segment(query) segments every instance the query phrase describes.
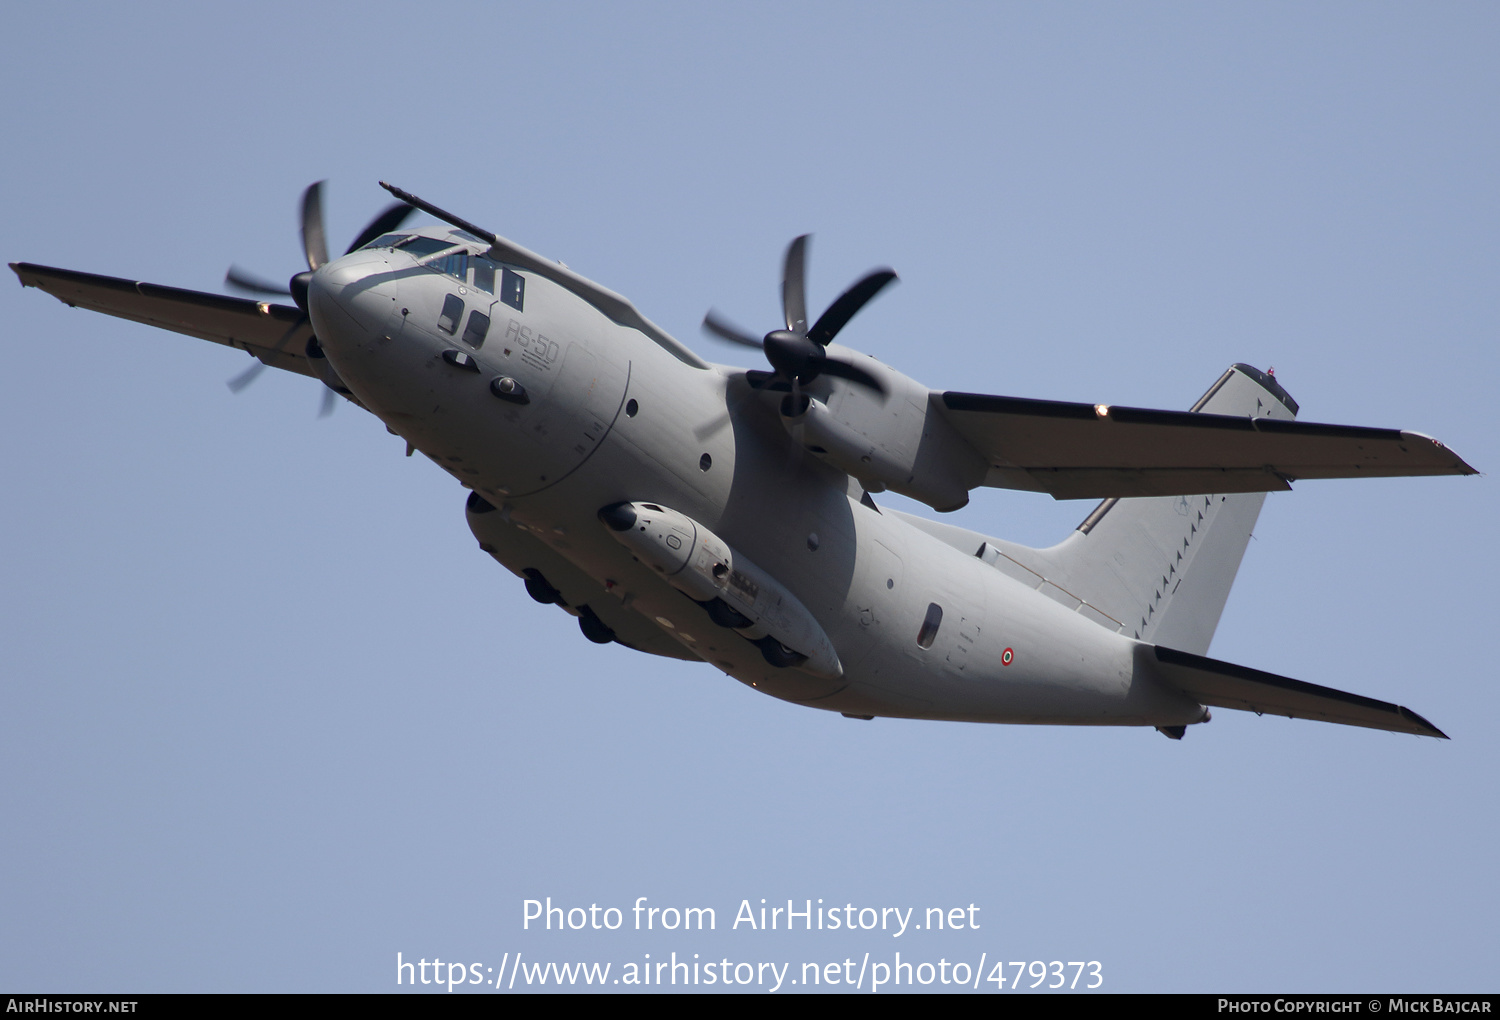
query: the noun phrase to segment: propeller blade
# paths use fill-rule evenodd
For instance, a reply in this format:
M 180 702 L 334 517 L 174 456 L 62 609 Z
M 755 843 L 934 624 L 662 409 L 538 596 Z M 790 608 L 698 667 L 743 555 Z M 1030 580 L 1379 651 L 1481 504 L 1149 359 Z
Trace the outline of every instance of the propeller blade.
M 716 434 L 725 427 L 731 424 L 738 415 L 744 402 L 754 397 L 758 389 L 752 385 L 741 387 L 731 382 L 726 391 L 725 409 L 722 414 L 694 428 L 694 435 L 701 442 Z M 768 373 L 757 373 L 766 377 Z M 751 371 L 743 374 L 749 376 Z
M 724 340 L 746 346 L 757 348 L 762 348 L 762 340 L 747 333 L 720 317 L 712 308 L 706 315 L 702 325 L 706 331 Z
M 232 393 L 238 394 L 251 384 L 267 367 L 263 362 L 257 360 L 247 369 L 228 380 L 226 384 Z
M 251 293 L 291 296 L 291 291 L 283 284 L 277 284 L 241 268 L 237 265 L 231 265 L 225 276 L 225 285 Z
M 367 225 L 345 252 L 347 254 L 359 249 L 384 234 L 397 229 L 415 210 L 413 206 L 403 202 L 398 202 L 389 206 Z
M 789 432 L 792 441 L 789 445 L 788 455 L 784 470 L 787 475 L 793 475 L 801 469 L 805 455 L 805 447 L 806 437 L 805 420 L 799 420 Z M 791 393 L 788 398 L 784 398 L 782 411 L 783 415 L 789 410 L 794 412 L 793 416 L 800 415 L 805 409 L 798 382 L 794 376 L 791 382 Z
M 324 418 L 328 417 L 334 412 L 337 402 L 338 395 L 332 388 L 325 386 L 323 393 L 318 418 Z
M 293 322 L 277 342 L 272 349 L 278 353 L 285 351 L 287 344 L 301 327 L 309 324 L 310 320 L 305 313 Z
M 694 428 L 693 432 L 695 437 L 701 442 L 705 441 L 730 423 L 732 419 L 731 413 L 727 410 L 711 420 Z
M 826 347 L 856 313 L 882 289 L 898 277 L 891 269 L 880 269 L 872 272 L 846 290 L 823 314 L 807 335 L 821 346 Z
M 301 212 L 301 225 L 304 249 L 309 268 L 315 271 L 321 266 L 329 261 L 321 199 L 323 180 L 309 186 L 304 193 Z
M 827 357 L 819 367 L 820 374 L 839 377 L 874 390 L 883 397 L 887 394 L 885 388 L 875 376 L 855 364 Z
M 804 335 L 807 331 L 807 318 L 805 292 L 806 284 L 805 259 L 810 235 L 804 234 L 794 239 L 789 246 L 785 255 L 782 289 L 782 297 L 786 329 Z
M 774 392 L 790 392 L 790 384 L 774 373 L 757 370 L 746 370 L 745 375 L 746 384 L 753 390 L 766 390 Z
M 258 360 L 249 368 L 231 379 L 226 383 L 232 392 L 239 393 L 258 377 L 267 366 L 264 362 Z M 278 352 L 284 351 L 287 344 L 299 329 L 310 322 L 305 314 L 294 321 L 271 350 Z

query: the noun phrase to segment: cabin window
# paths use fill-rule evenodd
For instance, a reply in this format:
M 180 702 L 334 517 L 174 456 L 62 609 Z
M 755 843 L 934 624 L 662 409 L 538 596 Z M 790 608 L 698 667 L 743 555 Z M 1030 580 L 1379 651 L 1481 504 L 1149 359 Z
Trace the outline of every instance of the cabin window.
M 452 336 L 456 333 L 458 324 L 463 315 L 464 305 L 461 299 L 455 295 L 450 294 L 445 297 L 441 313 L 438 319 L 438 325 L 441 330 Z
M 490 323 L 490 319 L 488 315 L 475 309 L 470 315 L 462 337 L 463 341 L 476 349 L 480 348 L 484 342 Z
M 519 311 L 523 310 L 525 283 L 525 278 L 509 269 L 503 269 L 500 295 L 503 302 Z
M 478 289 L 490 294 L 494 294 L 496 265 L 486 259 L 476 257 L 473 261 L 474 269 L 473 285 Z
M 917 640 L 918 646 L 925 649 L 931 647 L 937 635 L 942 620 L 943 612 L 941 607 L 934 602 L 928 606 L 925 618 L 918 635 Z

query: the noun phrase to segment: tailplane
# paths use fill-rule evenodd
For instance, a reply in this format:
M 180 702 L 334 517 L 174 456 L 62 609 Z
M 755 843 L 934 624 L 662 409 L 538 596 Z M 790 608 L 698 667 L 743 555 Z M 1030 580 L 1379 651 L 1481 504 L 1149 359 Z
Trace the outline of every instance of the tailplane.
M 1139 656 L 1154 665 L 1154 670 L 1170 684 L 1202 704 L 1290 717 L 1315 719 L 1335 723 L 1448 739 L 1446 734 L 1418 714 L 1402 706 L 1160 646 L 1141 646 Z M 1170 737 L 1181 739 L 1182 727 L 1159 727 Z

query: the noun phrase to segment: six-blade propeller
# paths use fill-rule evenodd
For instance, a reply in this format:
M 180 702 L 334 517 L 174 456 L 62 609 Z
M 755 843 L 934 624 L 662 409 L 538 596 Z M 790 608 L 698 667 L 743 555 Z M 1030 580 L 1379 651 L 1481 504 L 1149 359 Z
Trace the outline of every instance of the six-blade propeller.
M 782 294 L 785 327 L 758 338 L 723 319 L 716 311 L 710 310 L 702 323 L 706 331 L 722 340 L 761 349 L 775 373 L 751 372 L 746 374 L 752 386 L 763 387 L 780 381 L 793 391 L 795 405 L 801 387 L 821 375 L 836 376 L 885 394 L 884 386 L 877 378 L 857 364 L 828 354 L 826 348 L 859 310 L 898 276 L 888 268 L 875 269 L 850 287 L 808 329 L 806 306 L 806 253 L 809 235 L 802 235 L 791 241 L 784 260 Z

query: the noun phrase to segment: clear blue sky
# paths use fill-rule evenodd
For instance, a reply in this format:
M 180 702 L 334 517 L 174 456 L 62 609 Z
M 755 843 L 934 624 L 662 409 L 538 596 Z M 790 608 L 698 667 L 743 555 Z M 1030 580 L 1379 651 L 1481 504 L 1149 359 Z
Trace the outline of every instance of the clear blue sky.
M 1177 744 L 1149 731 L 851 721 L 769 700 L 707 668 L 594 646 L 475 548 L 457 484 L 353 407 L 319 422 L 316 384 L 270 373 L 236 397 L 223 384 L 249 362 L 235 351 L 75 310 L 13 283 L 0 288 L 0 478 L 0 986 L 15 990 L 394 990 L 396 955 L 499 965 L 503 954 L 622 963 L 666 956 L 772 960 L 1099 960 L 1109 990 L 1495 990 L 1497 747 L 1494 478 L 1307 483 L 1269 498 L 1212 650 L 1218 657 L 1411 706 L 1454 737 L 1444 742 L 1224 711 Z M 299 269 L 294 207 L 303 186 L 326 177 L 330 240 L 348 239 L 385 199 L 386 178 L 629 295 L 648 316 L 712 359 L 737 359 L 696 329 L 710 304 L 746 324 L 773 320 L 781 250 L 794 234 L 814 230 L 810 303 L 820 307 L 871 265 L 891 264 L 903 279 L 840 337 L 938 388 L 1185 408 L 1233 361 L 1273 367 L 1309 420 L 1410 428 L 1438 436 L 1483 471 L 1500 467 L 1494 419 L 1500 13 L 1490 4 L 374 5 L 18 5 L 0 42 L 4 257 L 214 291 L 232 260 L 274 277 Z M 979 906 L 979 931 L 889 935 L 728 930 L 741 899 L 878 907 Z M 523 932 L 522 901 L 549 896 L 562 905 L 715 907 L 714 933 Z M 1040 546 L 1061 539 L 1089 507 L 989 492 L 957 516 L 966 526 Z

